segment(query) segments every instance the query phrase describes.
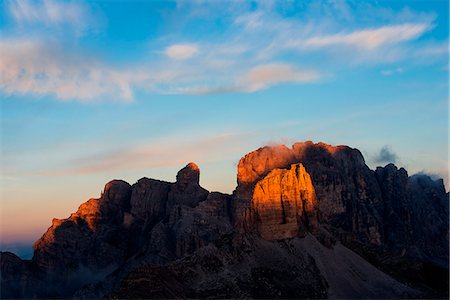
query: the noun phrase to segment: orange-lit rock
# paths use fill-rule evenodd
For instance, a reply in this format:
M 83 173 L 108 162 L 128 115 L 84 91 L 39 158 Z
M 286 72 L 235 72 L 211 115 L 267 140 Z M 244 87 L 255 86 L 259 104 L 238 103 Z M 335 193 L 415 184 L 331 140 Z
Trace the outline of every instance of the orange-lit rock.
M 69 219 L 77 223 L 81 220 L 86 223 L 91 230 L 94 232 L 98 225 L 105 222 L 109 224 L 119 225 L 122 224 L 124 217 L 124 212 L 128 210 L 130 206 L 131 186 L 127 182 L 120 180 L 112 180 L 106 184 L 103 192 L 100 198 L 92 198 L 80 206 L 77 212 L 71 215 Z
M 317 224 L 316 211 L 316 200 L 314 188 L 309 175 L 302 164 L 293 164 L 290 169 L 277 169 L 273 170 L 261 180 L 256 185 L 253 192 L 252 203 L 252 207 L 256 216 L 258 231 L 262 238 L 270 240 L 275 239 L 281 239 L 304 235 L 308 229 L 312 230 Z
M 195 163 L 191 162 L 178 172 L 176 177 L 177 181 L 178 184 L 188 186 L 186 185 L 195 184 L 199 184 L 200 173 L 200 169 L 199 168 Z
M 321 221 L 341 228 L 347 231 L 354 232 L 370 243 L 380 245 L 383 240 L 383 235 L 380 212 L 383 210 L 382 197 L 379 186 L 371 170 L 365 164 L 363 156 L 359 150 L 345 146 L 333 146 L 323 143 L 314 143 L 309 141 L 294 144 L 291 148 L 284 146 L 267 146 L 247 154 L 239 162 L 238 169 L 236 194 L 244 203 L 251 200 L 256 183 L 274 169 L 288 169 L 292 164 L 301 163 L 306 168 L 311 177 L 317 198 L 318 216 Z M 249 227 L 254 221 L 246 217 L 243 227 Z
M 329 145 L 323 142 L 315 143 L 311 141 L 294 143 L 290 149 L 284 145 L 268 146 L 260 148 L 247 154 L 239 160 L 237 179 L 238 186 L 236 190 L 238 195 L 242 199 L 249 199 L 252 194 L 252 190 L 257 181 L 266 175 L 272 170 L 278 168 L 288 168 L 291 164 L 318 159 L 317 163 L 323 163 L 329 157 L 343 161 L 347 160 L 349 164 L 364 165 L 364 160 L 361 154 L 358 150 L 343 145 L 335 146 Z
M 264 147 L 249 153 L 239 160 L 238 168 L 237 181 L 238 182 L 237 193 L 238 197 L 242 199 L 249 199 L 252 195 L 253 187 L 257 181 L 274 169 L 279 168 L 286 168 L 294 162 L 295 158 L 291 150 L 287 147 L 283 145 L 278 146 Z

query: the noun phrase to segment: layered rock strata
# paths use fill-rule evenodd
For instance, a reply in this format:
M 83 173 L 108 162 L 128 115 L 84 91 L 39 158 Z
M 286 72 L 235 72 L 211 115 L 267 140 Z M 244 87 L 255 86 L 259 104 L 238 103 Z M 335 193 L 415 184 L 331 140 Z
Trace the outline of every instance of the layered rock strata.
M 257 225 L 258 231 L 262 238 L 267 240 L 291 238 L 298 236 L 305 236 L 308 231 L 312 231 L 317 225 L 317 220 L 316 195 L 309 175 L 306 171 L 302 164 L 293 164 L 289 170 L 283 169 L 274 169 L 262 179 L 256 183 L 253 191 L 251 211 L 256 215 Z

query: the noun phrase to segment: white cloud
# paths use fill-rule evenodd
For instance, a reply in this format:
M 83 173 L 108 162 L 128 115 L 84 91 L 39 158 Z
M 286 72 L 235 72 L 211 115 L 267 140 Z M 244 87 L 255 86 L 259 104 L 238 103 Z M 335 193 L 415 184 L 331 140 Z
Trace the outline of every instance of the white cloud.
M 192 57 L 196 54 L 198 53 L 198 49 L 196 45 L 188 44 L 177 44 L 170 46 L 165 49 L 165 54 L 170 58 L 178 60 L 184 60 L 188 59 Z
M 256 64 L 249 63 L 238 65 L 236 60 L 241 55 L 242 50 L 230 52 L 225 48 L 218 52 L 222 60 L 214 55 L 196 58 L 188 61 L 161 60 L 156 63 L 147 63 L 136 66 L 127 66 L 119 68 L 74 49 L 69 50 L 60 45 L 58 41 L 47 40 L 11 38 L 1 40 L 0 49 L 2 56 L 0 63 L 0 90 L 6 94 L 18 94 L 51 95 L 58 99 L 67 100 L 93 101 L 103 99 L 130 101 L 134 98 L 133 93 L 136 88 L 142 88 L 153 92 L 165 94 L 169 93 L 184 94 L 249 93 L 259 91 L 281 83 L 305 83 L 320 80 L 320 73 L 314 70 L 300 69 L 294 64 L 278 63 Z
M 58 44 L 48 41 L 44 42 L 26 39 L 9 39 L 1 41 L 0 46 L 1 57 L 0 64 L 0 89 L 7 94 L 25 94 L 32 93 L 38 95 L 46 95 L 50 94 L 60 99 L 69 99 L 92 100 L 104 96 L 117 97 L 128 101 L 133 99 L 131 83 L 142 81 L 144 76 L 138 72 L 124 71 L 103 65 L 87 57 L 73 55 L 59 48 Z

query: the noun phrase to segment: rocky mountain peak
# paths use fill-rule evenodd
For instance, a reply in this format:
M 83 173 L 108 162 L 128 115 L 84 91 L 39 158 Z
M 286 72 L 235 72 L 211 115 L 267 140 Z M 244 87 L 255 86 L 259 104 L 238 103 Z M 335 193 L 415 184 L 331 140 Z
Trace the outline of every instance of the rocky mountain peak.
M 199 167 L 194 163 L 190 162 L 183 168 L 178 172 L 176 178 L 177 184 L 185 185 L 185 186 L 193 184 L 195 185 L 199 185 L 200 171 Z
M 128 211 L 130 207 L 129 201 L 132 190 L 132 188 L 130 184 L 122 180 L 112 180 L 105 185 L 104 191 L 100 199 L 101 203 L 100 207 L 103 214 L 115 214 L 119 211 Z
M 322 142 L 314 143 L 310 141 L 294 143 L 291 148 L 281 145 L 263 147 L 247 154 L 239 161 L 237 178 L 238 186 L 236 191 L 240 198 L 250 199 L 254 185 L 272 170 L 278 168 L 284 169 L 289 168 L 292 164 L 301 163 L 308 168 L 308 164 L 320 164 L 322 167 L 327 168 L 334 164 L 339 164 L 349 169 L 365 167 L 364 159 L 359 150 L 351 148 L 347 146 L 333 146 Z
M 104 189 L 103 194 L 105 197 L 105 199 L 112 200 L 123 198 L 125 196 L 130 192 L 131 186 L 130 184 L 122 180 L 120 180 L 114 179 L 116 180 L 112 180 L 105 185 Z
M 168 201 L 169 205 L 185 205 L 193 207 L 207 198 L 208 191 L 202 188 L 199 184 L 200 174 L 200 170 L 198 166 L 194 163 L 190 162 L 183 168 L 177 173 L 176 179 L 176 183 L 172 186 L 168 196 Z

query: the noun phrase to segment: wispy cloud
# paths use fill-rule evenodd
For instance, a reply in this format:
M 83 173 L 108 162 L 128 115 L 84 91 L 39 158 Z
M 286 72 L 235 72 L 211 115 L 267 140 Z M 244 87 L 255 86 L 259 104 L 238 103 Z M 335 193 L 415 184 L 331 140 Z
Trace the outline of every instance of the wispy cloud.
M 404 24 L 389 26 L 384 26 L 372 29 L 359 30 L 349 33 L 341 33 L 325 36 L 321 36 L 309 38 L 305 42 L 300 44 L 300 46 L 309 47 L 314 47 L 343 46 L 350 46 L 367 50 L 372 50 L 385 45 L 396 44 L 414 39 L 422 35 L 425 31 L 429 29 L 429 24 L 417 23 L 419 24 Z
M 415 54 L 417 55 L 415 56 L 420 56 L 428 58 L 435 56 L 437 56 L 448 55 L 449 51 L 449 41 L 447 40 L 445 41 L 437 43 L 435 42 L 426 45 L 416 50 Z
M 396 67 L 398 68 L 390 69 L 382 70 L 380 73 L 385 76 L 390 76 L 396 74 L 402 74 L 404 71 L 404 69 L 400 67 Z
M 425 175 L 430 177 L 431 179 L 435 181 L 441 179 L 443 180 L 444 186 L 447 192 L 449 192 L 450 190 L 450 168 L 448 165 L 443 167 L 429 170 L 421 170 L 417 172 L 412 173 L 412 176 L 419 175 Z
M 7 8 L 10 15 L 19 26 L 29 26 L 32 28 L 37 26 L 50 27 L 56 27 L 65 26 L 69 27 L 78 35 L 84 34 L 88 29 L 92 29 L 93 25 L 98 25 L 98 21 L 93 16 L 89 6 L 80 1 L 67 1 L 45 0 L 32 1 L 30 0 L 10 0 L 6 2 Z
M 206 86 L 202 87 L 193 87 L 183 90 L 174 91 L 176 93 L 183 93 L 200 95 L 243 92 L 250 93 L 262 90 L 281 83 L 308 83 L 316 81 L 321 78 L 321 74 L 315 70 L 299 69 L 292 65 L 279 63 L 272 63 L 274 64 L 259 65 L 251 69 L 242 76 L 238 77 L 234 84 L 228 86 L 210 87 Z

